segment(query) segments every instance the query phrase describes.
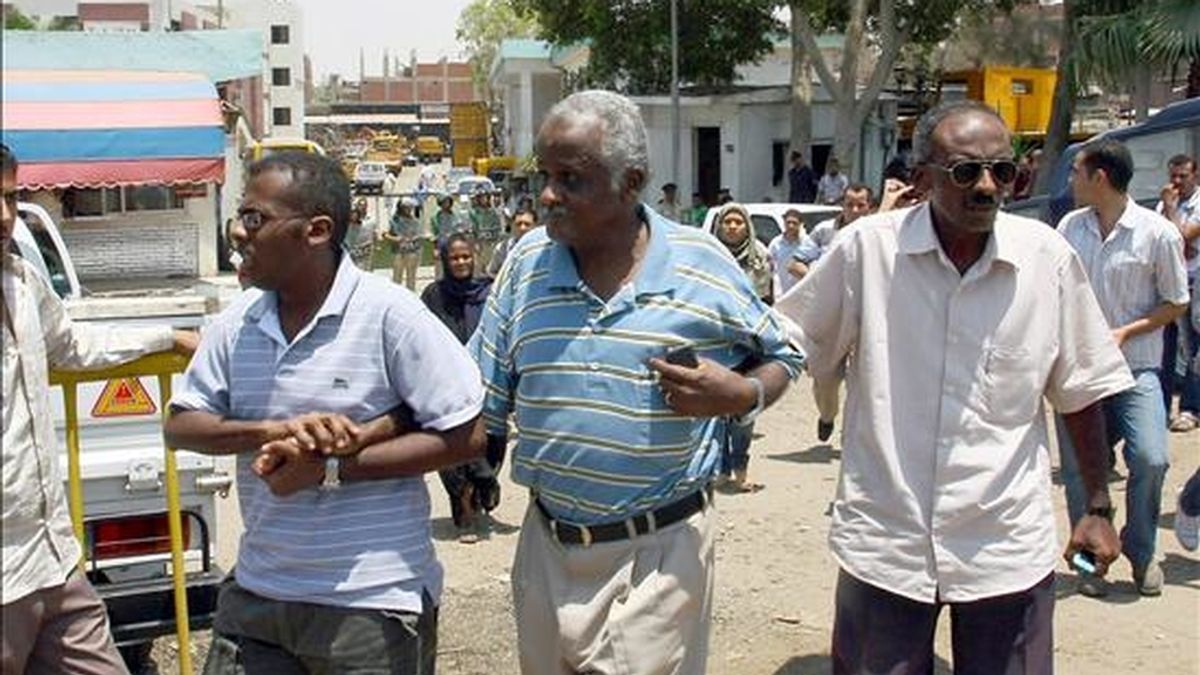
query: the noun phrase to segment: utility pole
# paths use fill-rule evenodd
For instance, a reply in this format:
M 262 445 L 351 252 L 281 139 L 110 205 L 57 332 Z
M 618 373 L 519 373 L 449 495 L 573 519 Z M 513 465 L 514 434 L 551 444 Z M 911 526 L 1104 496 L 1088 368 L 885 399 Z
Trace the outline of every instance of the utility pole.
M 672 147 L 671 182 L 679 184 L 681 118 L 680 113 L 678 48 L 679 47 L 678 0 L 670 0 L 671 46 L 671 85 L 672 107 Z

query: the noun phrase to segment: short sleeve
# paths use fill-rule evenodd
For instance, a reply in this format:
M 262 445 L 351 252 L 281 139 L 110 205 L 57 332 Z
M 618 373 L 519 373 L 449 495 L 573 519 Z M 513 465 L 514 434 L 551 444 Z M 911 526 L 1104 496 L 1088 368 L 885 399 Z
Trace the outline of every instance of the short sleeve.
M 413 412 L 413 418 L 422 428 L 442 432 L 469 422 L 480 414 L 483 396 L 478 370 L 464 347 L 429 309 L 422 308 L 418 311 L 390 317 L 385 321 L 385 329 L 391 336 L 388 356 L 388 367 L 395 392 Z
M 175 410 L 193 410 L 207 412 L 226 417 L 231 409 L 229 390 L 229 321 L 219 319 L 203 330 L 199 346 L 193 356 L 185 373 L 183 386 L 172 397 L 171 408 Z
M 821 257 L 821 264 L 812 267 L 804 279 L 776 302 L 775 309 L 786 318 L 791 339 L 804 352 L 809 372 L 815 377 L 829 377 L 835 374 L 857 340 L 858 330 L 858 313 L 856 305 L 861 294 L 857 291 L 858 275 L 854 273 L 853 237 L 839 237 L 832 248 Z
M 1134 383 L 1125 359 L 1114 340 L 1089 283 L 1081 261 L 1075 251 L 1071 251 L 1059 270 L 1059 323 L 1057 355 L 1052 365 L 1045 391 L 1046 397 L 1057 410 L 1063 413 L 1076 412 L 1106 397 L 1132 387 Z
M 1161 301 L 1177 305 L 1186 305 L 1189 300 L 1189 294 L 1182 236 L 1173 228 L 1157 239 L 1154 256 L 1155 274 L 1158 295 Z
M 511 251 L 493 286 L 476 331 L 468 344 L 468 350 L 474 358 L 482 376 L 484 391 L 483 417 L 489 433 L 498 435 L 507 433 L 507 420 L 512 411 L 517 383 L 509 351 L 511 323 L 514 290 L 512 280 L 518 276 L 514 271 L 518 263 L 517 257 Z

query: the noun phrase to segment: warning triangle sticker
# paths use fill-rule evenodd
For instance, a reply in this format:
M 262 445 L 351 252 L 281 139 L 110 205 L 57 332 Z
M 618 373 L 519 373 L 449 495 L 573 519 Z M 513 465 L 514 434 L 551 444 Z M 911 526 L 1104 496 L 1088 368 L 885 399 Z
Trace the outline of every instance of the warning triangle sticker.
M 132 416 L 153 414 L 157 413 L 157 407 L 138 378 L 123 378 L 109 380 L 93 407 L 91 414 L 94 417 L 111 417 Z

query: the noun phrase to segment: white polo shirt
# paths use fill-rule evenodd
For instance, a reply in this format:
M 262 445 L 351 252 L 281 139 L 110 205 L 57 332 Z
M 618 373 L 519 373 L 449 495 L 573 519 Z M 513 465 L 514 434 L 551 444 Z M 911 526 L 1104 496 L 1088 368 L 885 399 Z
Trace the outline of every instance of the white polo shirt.
M 1146 316 L 1164 302 L 1185 306 L 1189 300 L 1186 271 L 1183 258 L 1183 241 L 1177 227 L 1163 217 L 1129 199 L 1126 208 L 1107 237 L 1102 240 L 1096 213 L 1092 208 L 1082 208 L 1067 214 L 1059 223 L 1058 230 L 1080 256 L 1096 297 L 1111 328 L 1121 327 Z M 1130 368 L 1136 370 L 1161 367 L 1163 343 L 1161 329 L 1128 338 L 1121 347 Z
M 919 602 L 965 602 L 1029 589 L 1053 570 L 1058 559 L 1043 394 L 1060 411 L 1073 412 L 1132 385 L 1132 379 L 1102 317 L 1077 256 L 1053 230 L 1038 222 L 1001 213 L 982 257 L 962 276 L 944 253 L 931 223 L 928 204 L 862 218 L 839 233 L 819 264 L 774 307 L 792 321 L 792 338 L 805 350 L 813 377 L 830 377 L 845 362 L 847 391 L 842 472 L 832 513 L 831 547 L 843 570 L 864 581 Z
M 308 412 L 334 412 L 363 423 L 406 403 L 421 427 L 442 432 L 470 421 L 481 411 L 483 395 L 479 370 L 463 346 L 417 298 L 402 287 L 360 270 L 343 254 L 332 288 L 315 317 L 289 344 L 280 327 L 276 294 L 248 291 L 207 330 L 186 374 L 186 383 L 171 405 L 243 420 L 284 419 Z M 431 541 L 429 497 L 423 477 L 347 482 L 334 492 L 309 488 L 287 497 L 277 497 L 251 470 L 252 452 L 237 455 L 239 499 L 244 525 L 236 568 L 237 583 L 248 590 L 271 599 L 339 606 L 421 612 L 423 590 L 439 601 L 443 575 Z

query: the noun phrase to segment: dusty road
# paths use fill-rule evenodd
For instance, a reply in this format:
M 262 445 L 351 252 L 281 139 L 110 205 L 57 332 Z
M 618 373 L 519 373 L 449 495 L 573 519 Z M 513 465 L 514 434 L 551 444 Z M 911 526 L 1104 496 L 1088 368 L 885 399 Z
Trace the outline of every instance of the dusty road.
M 815 675 L 829 672 L 828 654 L 836 567 L 827 549 L 828 518 L 824 514 L 834 491 L 839 465 L 839 446 L 816 442 L 814 409 L 806 379 L 798 383 L 777 406 L 760 417 L 751 466 L 752 477 L 768 486 L 757 494 L 718 497 L 719 534 L 716 591 L 709 673 L 713 675 Z M 1200 555 L 1183 552 L 1171 532 L 1177 491 L 1200 461 L 1200 433 L 1171 435 L 1172 464 L 1164 492 L 1159 547 L 1167 584 L 1160 598 L 1140 598 L 1133 588 L 1127 561 L 1116 564 L 1112 578 L 1117 582 L 1108 599 L 1094 600 L 1075 594 L 1075 576 L 1063 566 L 1060 571 L 1056 617 L 1057 668 L 1060 675 L 1195 675 L 1200 672 Z M 457 543 L 441 485 L 431 478 L 438 552 L 447 570 L 447 587 L 442 606 L 438 668 L 441 675 L 505 675 L 518 673 L 508 576 L 527 495 L 505 480 L 503 505 L 495 512 L 495 526 L 489 538 L 471 545 Z M 950 673 L 948 613 L 944 613 L 938 635 L 939 673 Z M 1056 485 L 1060 538 L 1065 531 L 1065 501 Z M 226 537 L 221 557 L 228 560 L 237 544 L 234 537 Z M 1114 502 L 1123 503 L 1124 485 L 1112 484 Z M 236 526 L 232 513 L 222 524 L 228 536 Z

